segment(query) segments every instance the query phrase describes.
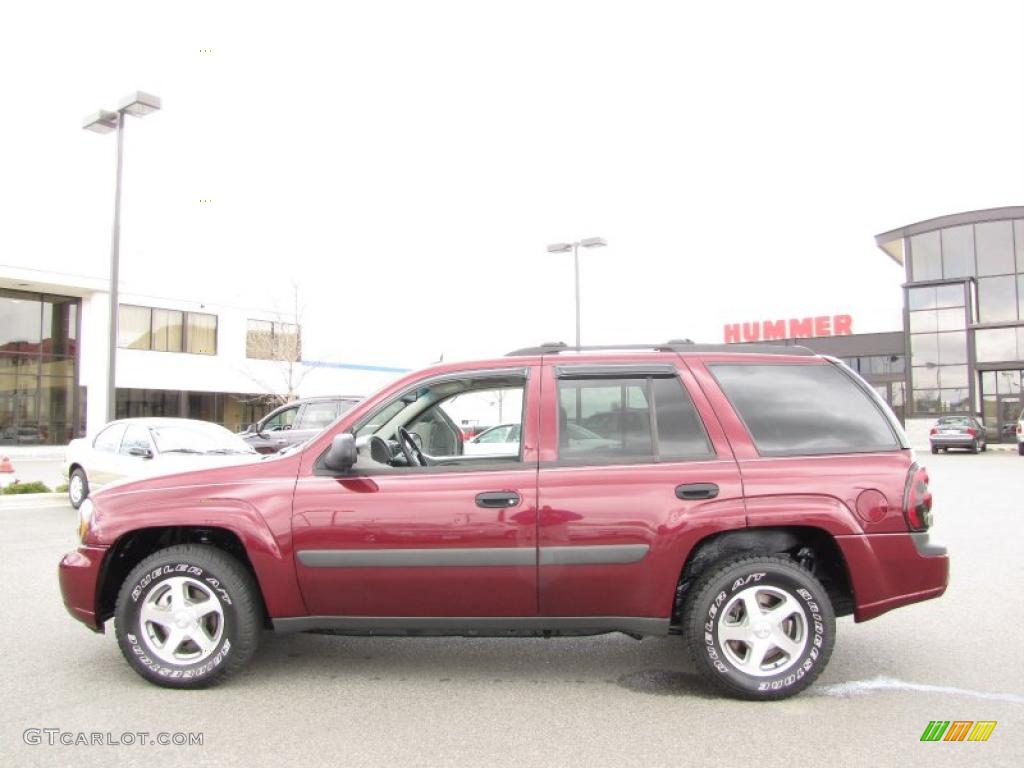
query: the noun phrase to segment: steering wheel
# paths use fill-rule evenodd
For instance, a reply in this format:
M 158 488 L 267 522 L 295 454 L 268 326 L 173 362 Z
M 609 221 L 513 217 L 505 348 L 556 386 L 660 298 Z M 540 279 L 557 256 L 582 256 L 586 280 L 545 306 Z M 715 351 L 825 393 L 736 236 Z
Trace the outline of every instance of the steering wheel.
M 427 466 L 426 458 L 408 430 L 400 426 L 396 431 L 399 446 L 404 456 L 408 466 Z

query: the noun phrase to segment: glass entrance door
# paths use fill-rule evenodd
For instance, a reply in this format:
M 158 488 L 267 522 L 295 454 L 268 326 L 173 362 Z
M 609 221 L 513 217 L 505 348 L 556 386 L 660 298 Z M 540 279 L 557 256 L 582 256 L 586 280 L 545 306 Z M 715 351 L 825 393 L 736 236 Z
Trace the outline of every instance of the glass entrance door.
M 1022 375 L 1024 371 L 1013 370 L 1009 371 L 981 371 L 982 414 L 988 442 L 1012 442 L 1016 441 L 1015 432 L 1017 420 L 1024 406 L 1022 395 Z

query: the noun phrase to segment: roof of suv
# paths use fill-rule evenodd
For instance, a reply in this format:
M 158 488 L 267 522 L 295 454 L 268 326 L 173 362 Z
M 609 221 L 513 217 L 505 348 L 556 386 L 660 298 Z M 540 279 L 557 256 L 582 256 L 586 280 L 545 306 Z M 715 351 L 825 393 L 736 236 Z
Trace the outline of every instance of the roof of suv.
M 569 346 L 564 343 L 547 343 L 534 347 L 526 347 L 512 351 L 506 356 L 525 356 L 558 354 L 568 352 L 591 352 L 612 353 L 619 351 L 634 353 L 646 351 L 655 352 L 675 352 L 681 354 L 720 353 L 742 353 L 817 356 L 815 352 L 806 347 L 795 345 L 755 343 L 713 344 L 697 344 L 688 340 L 673 340 L 665 343 L 586 346 Z

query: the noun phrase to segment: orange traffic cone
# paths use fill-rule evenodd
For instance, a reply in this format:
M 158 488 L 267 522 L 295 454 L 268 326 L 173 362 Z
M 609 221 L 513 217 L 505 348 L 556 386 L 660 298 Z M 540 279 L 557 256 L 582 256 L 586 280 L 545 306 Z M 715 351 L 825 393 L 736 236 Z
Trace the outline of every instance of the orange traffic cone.
M 17 481 L 13 464 L 8 456 L 0 457 L 0 487 L 4 487 Z

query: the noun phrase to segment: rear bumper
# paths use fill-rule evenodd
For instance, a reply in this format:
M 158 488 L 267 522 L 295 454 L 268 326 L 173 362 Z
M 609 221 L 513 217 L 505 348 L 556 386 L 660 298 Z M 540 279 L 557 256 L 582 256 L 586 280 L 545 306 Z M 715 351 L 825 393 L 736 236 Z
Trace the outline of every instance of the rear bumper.
M 984 441 L 979 437 L 972 437 L 968 435 L 938 435 L 929 438 L 931 444 L 937 446 L 966 447 L 971 446 L 976 440 L 980 443 Z
M 934 542 L 926 532 L 844 536 L 836 538 L 848 566 L 854 594 L 854 619 L 859 622 L 869 620 L 897 607 L 941 596 L 947 588 L 949 577 L 949 556 L 945 547 Z
M 96 610 L 99 576 L 105 554 L 106 548 L 89 547 L 83 546 L 77 550 L 66 554 L 61 560 L 59 566 L 59 581 L 64 604 L 70 615 L 96 632 L 103 632 L 103 625 L 97 619 Z

